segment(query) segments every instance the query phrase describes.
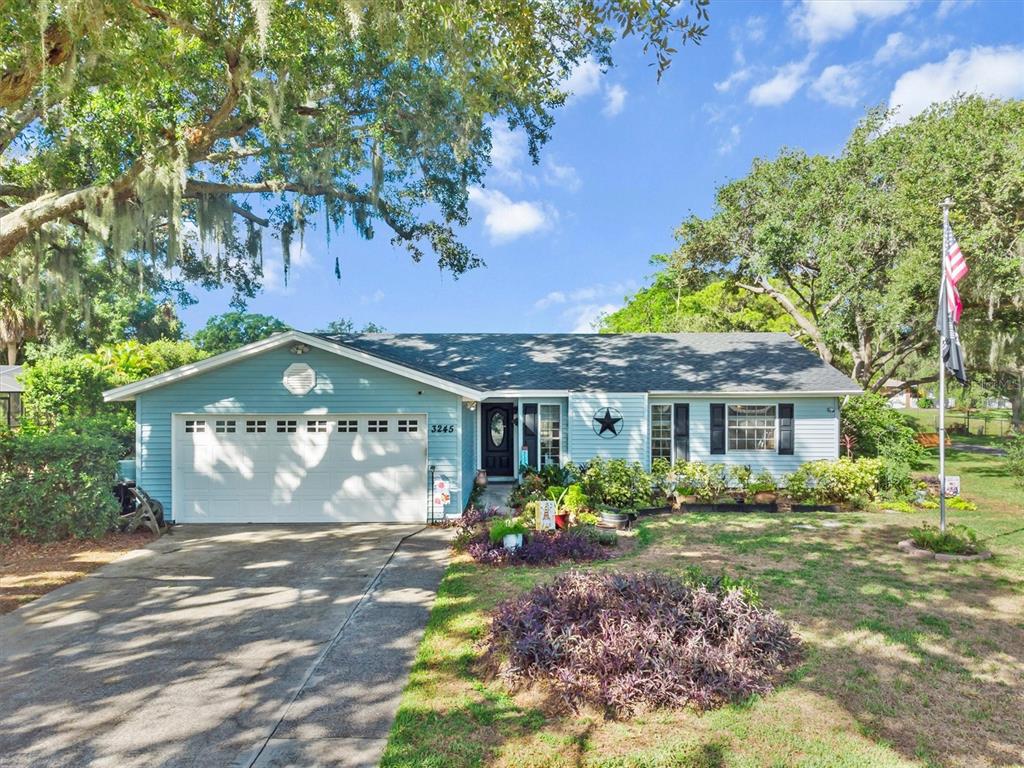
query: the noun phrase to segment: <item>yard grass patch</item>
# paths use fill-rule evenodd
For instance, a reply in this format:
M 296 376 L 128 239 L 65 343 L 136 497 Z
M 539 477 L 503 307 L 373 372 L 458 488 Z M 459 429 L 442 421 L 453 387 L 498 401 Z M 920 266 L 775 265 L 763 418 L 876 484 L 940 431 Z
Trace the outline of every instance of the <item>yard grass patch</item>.
M 825 766 L 858 767 L 1020 765 L 1024 751 L 1024 635 L 1024 506 L 998 472 L 997 457 L 951 452 L 949 467 L 962 475 L 966 495 L 980 504 L 977 512 L 955 511 L 950 520 L 971 525 L 997 558 L 982 563 L 950 564 L 908 559 L 894 548 L 920 516 L 878 513 L 824 515 L 690 514 L 644 520 L 637 537 L 642 545 L 624 558 L 583 566 L 587 569 L 656 570 L 683 576 L 691 566 L 751 580 L 766 606 L 777 609 L 804 639 L 807 656 L 776 692 L 702 714 L 691 711 L 659 711 L 615 721 L 589 710 L 569 715 L 539 689 L 509 695 L 499 683 L 481 680 L 478 663 L 489 609 L 501 600 L 548 579 L 564 568 L 485 568 L 463 560 L 452 563 L 443 583 L 383 760 L 383 766 L 481 766 L 698 767 Z

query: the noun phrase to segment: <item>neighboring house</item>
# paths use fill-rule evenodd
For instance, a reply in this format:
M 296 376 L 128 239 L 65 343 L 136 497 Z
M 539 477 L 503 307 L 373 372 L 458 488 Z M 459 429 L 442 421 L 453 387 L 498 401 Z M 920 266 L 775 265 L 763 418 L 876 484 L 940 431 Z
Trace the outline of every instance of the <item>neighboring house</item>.
M 914 395 L 914 392 L 902 381 L 895 379 L 888 379 L 881 389 L 881 394 L 887 398 L 890 406 L 896 409 L 917 408 L 917 399 Z
M 16 426 L 20 421 L 22 413 L 22 393 L 24 389 L 19 378 L 23 368 L 18 365 L 0 365 L 0 428 L 10 428 Z
M 108 401 L 135 400 L 137 419 L 137 478 L 179 522 L 237 522 L 424 521 L 430 513 L 459 513 L 479 467 L 496 480 L 516 478 L 521 456 L 532 466 L 588 461 L 596 456 L 622 458 L 650 466 L 653 457 L 742 464 L 781 475 L 807 461 L 838 457 L 840 398 L 861 391 L 856 384 L 784 334 L 728 333 L 597 335 L 557 334 L 373 334 L 330 337 L 287 331 L 265 340 L 104 393 Z

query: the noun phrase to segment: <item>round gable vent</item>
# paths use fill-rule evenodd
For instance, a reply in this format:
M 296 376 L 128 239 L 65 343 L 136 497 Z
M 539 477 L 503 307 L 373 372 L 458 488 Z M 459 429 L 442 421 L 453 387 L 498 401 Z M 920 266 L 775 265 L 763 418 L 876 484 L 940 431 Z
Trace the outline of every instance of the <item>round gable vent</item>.
M 312 367 L 305 363 L 295 363 L 288 366 L 285 370 L 283 376 L 283 386 L 291 393 L 297 395 L 304 395 L 310 392 L 316 384 L 316 372 Z

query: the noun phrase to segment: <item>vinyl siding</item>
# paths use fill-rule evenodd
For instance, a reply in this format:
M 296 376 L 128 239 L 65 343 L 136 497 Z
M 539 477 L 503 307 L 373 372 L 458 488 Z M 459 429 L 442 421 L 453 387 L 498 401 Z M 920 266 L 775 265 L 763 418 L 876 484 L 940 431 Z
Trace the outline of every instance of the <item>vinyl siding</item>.
M 428 461 L 436 466 L 436 477 L 446 477 L 452 484 L 452 502 L 446 511 L 453 514 L 462 508 L 459 432 L 430 433 L 430 424 L 449 424 L 457 427 L 461 409 L 459 396 L 315 348 L 299 358 L 283 347 L 139 395 L 136 402 L 137 422 L 137 474 L 140 484 L 154 497 L 163 501 L 168 512 L 173 515 L 171 492 L 171 426 L 173 413 L 427 413 Z M 317 384 L 310 393 L 300 396 L 290 394 L 281 383 L 283 371 L 294 362 L 306 362 L 317 372 Z M 424 516 L 427 512 L 429 489 L 424 488 Z
M 755 472 L 767 470 L 778 476 L 792 472 L 802 464 L 814 460 L 839 458 L 839 420 L 837 399 L 827 397 L 800 397 L 788 396 L 784 398 L 750 397 L 746 398 L 676 398 L 650 397 L 650 403 L 688 403 L 690 407 L 690 460 L 731 465 L 750 465 Z M 728 451 L 724 454 L 710 454 L 710 403 L 741 404 L 777 404 L 781 402 L 794 403 L 794 455 L 780 455 L 775 451 Z M 644 451 L 643 464 L 650 466 L 649 444 Z
M 569 423 L 566 432 L 569 437 L 569 458 L 575 462 L 585 462 L 594 457 L 615 458 L 645 462 L 648 451 L 647 428 L 647 393 L 625 393 L 573 392 L 568 397 Z M 623 421 L 620 426 L 620 433 L 613 438 L 599 437 L 593 426 L 595 413 L 606 408 L 616 408 L 622 415 Z

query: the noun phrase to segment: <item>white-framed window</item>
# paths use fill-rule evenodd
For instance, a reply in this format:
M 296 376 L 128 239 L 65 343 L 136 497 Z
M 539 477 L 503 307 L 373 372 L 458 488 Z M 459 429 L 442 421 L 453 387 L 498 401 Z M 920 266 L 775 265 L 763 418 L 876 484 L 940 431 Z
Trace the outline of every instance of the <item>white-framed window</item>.
M 405 432 L 410 433 L 418 432 L 418 422 L 414 419 L 398 419 L 397 424 L 397 431 L 401 433 Z
M 557 404 L 540 404 L 538 408 L 539 414 L 539 462 L 541 467 L 549 465 L 560 465 L 561 457 L 561 406 Z
M 337 431 L 340 433 L 358 433 L 358 421 L 354 419 L 342 419 L 337 421 Z
M 297 428 L 297 420 L 277 420 L 276 425 L 276 431 L 279 433 L 295 433 Z
M 306 420 L 306 431 L 310 433 L 325 433 L 328 431 L 327 426 L 327 420 Z
M 673 404 L 651 404 L 650 409 L 650 449 L 652 462 L 656 459 L 665 459 L 672 462 L 673 438 Z
M 727 405 L 727 445 L 729 451 L 775 451 L 777 443 L 777 405 Z
M 246 433 L 266 433 L 266 420 L 246 420 Z
M 215 433 L 235 433 L 236 429 L 236 420 L 215 420 Z
M 367 423 L 367 431 L 371 433 L 384 433 L 388 432 L 388 419 L 369 419 Z
M 185 433 L 202 433 L 206 431 L 206 420 L 186 420 L 185 422 L 184 429 Z

